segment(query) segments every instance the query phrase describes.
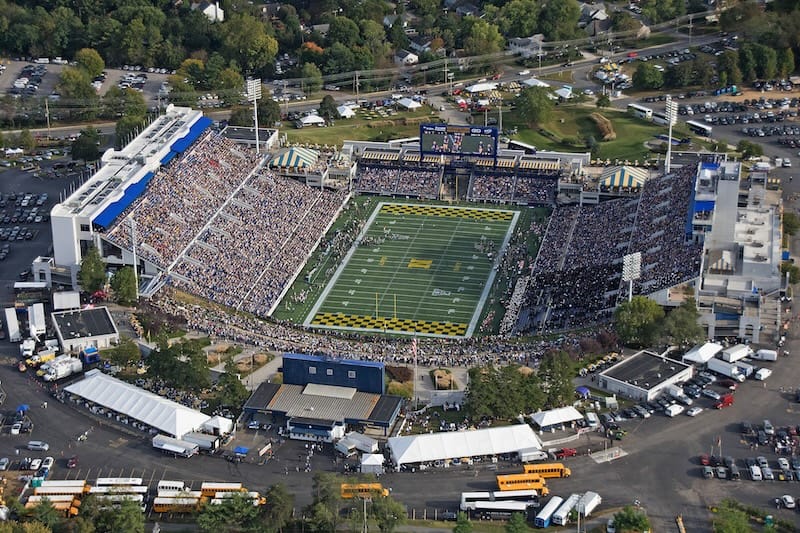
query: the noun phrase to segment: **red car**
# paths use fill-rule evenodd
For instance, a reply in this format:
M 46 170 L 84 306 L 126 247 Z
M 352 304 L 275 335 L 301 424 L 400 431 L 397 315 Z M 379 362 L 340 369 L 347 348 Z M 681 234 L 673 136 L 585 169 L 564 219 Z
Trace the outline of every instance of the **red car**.
M 577 450 L 572 448 L 563 448 L 555 452 L 556 459 L 563 459 L 569 457 L 577 456 Z
M 732 391 L 734 391 L 737 389 L 738 383 L 735 381 L 731 379 L 724 379 L 718 382 L 719 385 L 728 389 Z
M 701 454 L 699 459 L 702 466 L 709 466 L 710 464 L 710 459 L 708 455 L 709 454 Z
M 76 456 L 71 456 L 67 461 L 67 468 L 76 468 L 78 464 L 78 457 Z

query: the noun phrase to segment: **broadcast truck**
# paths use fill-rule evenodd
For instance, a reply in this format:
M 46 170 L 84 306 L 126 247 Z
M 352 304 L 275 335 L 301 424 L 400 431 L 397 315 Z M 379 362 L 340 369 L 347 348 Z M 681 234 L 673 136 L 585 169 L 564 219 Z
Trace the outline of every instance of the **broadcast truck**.
M 707 369 L 711 371 L 739 381 L 740 383 L 745 381 L 745 376 L 741 374 L 736 364 L 727 362 L 716 358 L 712 358 L 707 363 Z

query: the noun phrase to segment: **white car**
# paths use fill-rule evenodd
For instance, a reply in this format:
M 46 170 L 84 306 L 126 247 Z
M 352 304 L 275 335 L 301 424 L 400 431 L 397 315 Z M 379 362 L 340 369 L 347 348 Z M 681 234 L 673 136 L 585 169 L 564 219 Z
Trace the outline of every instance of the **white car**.
M 693 417 L 698 415 L 703 409 L 700 407 L 693 407 L 686 411 L 687 416 Z
M 11 427 L 10 433 L 13 435 L 19 435 L 21 431 L 22 425 L 20 422 L 15 422 Z
M 790 465 L 788 460 L 784 457 L 780 457 L 776 460 L 779 466 L 782 470 L 790 470 Z
M 50 456 L 47 456 L 42 462 L 41 466 L 45 468 L 52 469 L 52 468 L 54 464 L 54 458 Z
M 33 458 L 29 466 L 29 470 L 34 471 L 38 471 L 38 470 L 41 466 L 42 462 L 42 458 Z
M 530 75 L 530 70 L 526 69 L 519 72 L 519 75 L 522 76 L 526 76 Z
M 794 498 L 790 495 L 786 494 L 788 495 L 783 495 L 780 499 L 782 505 L 788 509 L 793 509 L 796 507 L 796 503 Z
M 606 527 L 606 533 L 616 533 L 616 529 L 614 524 L 615 520 L 613 517 L 608 519 Z

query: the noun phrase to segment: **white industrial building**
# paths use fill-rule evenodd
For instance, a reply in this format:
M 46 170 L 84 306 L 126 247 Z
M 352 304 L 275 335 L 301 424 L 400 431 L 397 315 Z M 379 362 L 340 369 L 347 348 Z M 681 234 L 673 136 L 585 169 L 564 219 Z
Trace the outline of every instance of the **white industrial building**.
M 600 373 L 598 377 L 598 385 L 603 389 L 615 394 L 638 401 L 649 401 L 655 399 L 670 385 L 686 381 L 693 376 L 693 366 L 647 351 L 640 351 Z
M 100 349 L 108 348 L 119 342 L 119 332 L 107 307 L 94 308 L 63 311 L 51 313 L 51 319 L 59 342 L 64 352 L 78 352 L 89 347 Z
M 392 437 L 388 439 L 388 447 L 392 461 L 396 467 L 412 464 L 428 463 L 439 460 L 457 460 L 479 456 L 493 456 L 516 453 L 532 449 L 540 450 L 542 445 L 532 428 L 526 424 L 516 425 L 467 431 L 449 432 L 441 432 L 408 436 Z

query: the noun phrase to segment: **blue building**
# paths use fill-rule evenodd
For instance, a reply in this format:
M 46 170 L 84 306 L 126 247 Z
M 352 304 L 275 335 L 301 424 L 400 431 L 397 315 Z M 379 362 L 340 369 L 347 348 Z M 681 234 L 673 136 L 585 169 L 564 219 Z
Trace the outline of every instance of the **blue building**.
M 384 364 L 380 362 L 363 361 L 325 357 L 303 354 L 283 354 L 283 383 L 297 385 L 317 384 L 353 388 L 360 392 L 376 394 L 383 394 L 385 390 L 385 371 Z

